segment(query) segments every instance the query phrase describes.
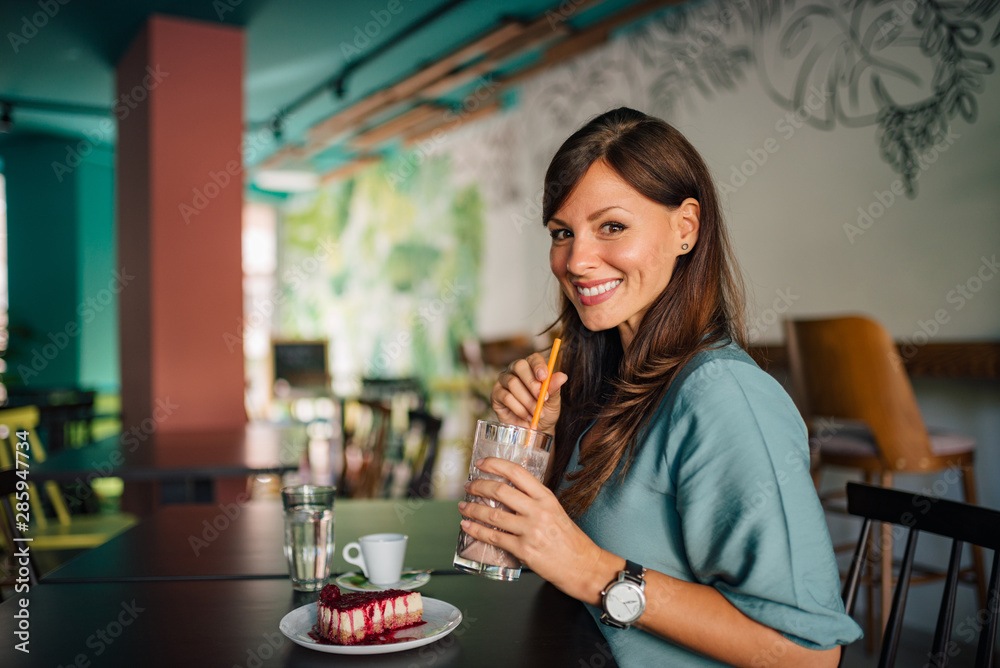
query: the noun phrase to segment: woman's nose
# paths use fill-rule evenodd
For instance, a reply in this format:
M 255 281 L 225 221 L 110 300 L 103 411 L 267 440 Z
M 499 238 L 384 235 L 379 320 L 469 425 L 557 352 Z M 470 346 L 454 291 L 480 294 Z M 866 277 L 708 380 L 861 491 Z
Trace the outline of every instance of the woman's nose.
M 586 274 L 588 270 L 595 268 L 600 263 L 596 245 L 592 240 L 584 239 L 576 236 L 573 241 L 567 261 L 567 271 L 573 275 L 582 276 Z

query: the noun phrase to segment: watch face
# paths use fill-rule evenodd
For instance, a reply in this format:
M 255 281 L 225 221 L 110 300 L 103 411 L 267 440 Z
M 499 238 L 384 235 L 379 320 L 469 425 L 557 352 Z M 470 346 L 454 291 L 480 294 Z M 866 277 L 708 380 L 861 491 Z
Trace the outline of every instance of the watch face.
M 645 607 L 645 597 L 643 592 L 636 584 L 629 582 L 621 582 L 613 585 L 608 589 L 605 599 L 605 607 L 609 616 L 616 621 L 622 623 L 632 623 L 640 617 Z

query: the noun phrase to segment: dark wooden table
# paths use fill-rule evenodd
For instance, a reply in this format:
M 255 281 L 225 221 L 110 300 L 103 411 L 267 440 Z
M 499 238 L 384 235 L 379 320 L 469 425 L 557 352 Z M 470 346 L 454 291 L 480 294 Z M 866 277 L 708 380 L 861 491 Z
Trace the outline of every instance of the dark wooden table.
M 76 449 L 63 449 L 42 462 L 32 462 L 31 473 L 34 480 L 52 480 L 86 486 L 95 478 L 114 476 L 126 480 L 122 504 L 124 510 L 145 517 L 163 503 L 206 503 L 237 500 L 245 490 L 247 476 L 297 471 L 307 450 L 305 429 L 303 425 L 288 426 L 265 423 L 251 423 L 237 429 L 164 433 L 157 430 L 148 434 L 139 430 L 109 437 Z
M 30 655 L 14 650 L 18 600 L 6 600 L 0 608 L 0 666 L 58 666 L 131 667 L 138 666 L 246 667 L 351 666 L 377 667 L 446 666 L 506 667 L 613 666 L 607 644 L 584 606 L 527 572 L 517 582 L 501 583 L 470 575 L 435 575 L 420 591 L 425 596 L 448 602 L 463 612 L 463 623 L 450 635 L 430 645 L 398 653 L 369 656 L 330 655 L 295 645 L 279 632 L 279 622 L 286 613 L 317 598 L 315 594 L 294 594 L 287 580 L 218 580 L 63 584 L 41 583 L 28 592 Z
M 283 552 L 283 512 L 279 501 L 236 504 L 165 506 L 135 527 L 70 561 L 45 578 L 46 582 L 97 581 L 120 581 L 195 578 L 288 578 L 287 562 Z M 341 558 L 342 548 L 362 535 L 383 532 L 405 533 L 409 536 L 406 563 L 407 568 L 450 570 L 458 536 L 460 517 L 456 501 L 424 500 L 338 500 L 335 504 L 335 528 L 336 558 L 332 571 L 338 573 L 357 570 Z
M 77 449 L 65 449 L 52 455 L 44 462 L 32 464 L 31 473 L 34 480 L 74 481 L 78 478 L 116 476 L 128 481 L 143 480 L 180 480 L 192 477 L 228 477 L 259 473 L 283 472 L 297 469 L 306 446 L 305 430 L 302 426 L 282 426 L 263 423 L 249 423 L 244 428 L 214 431 L 126 433 L 109 437 Z

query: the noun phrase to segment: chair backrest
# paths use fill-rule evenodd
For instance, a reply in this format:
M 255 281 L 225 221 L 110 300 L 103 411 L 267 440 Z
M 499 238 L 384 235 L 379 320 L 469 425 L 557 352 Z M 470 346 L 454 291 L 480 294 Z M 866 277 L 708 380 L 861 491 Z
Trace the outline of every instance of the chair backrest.
M 47 457 L 45 449 L 37 434 L 40 412 L 36 406 L 22 406 L 24 407 L 0 409 L 0 429 L 5 430 L 0 435 L 0 469 L 15 468 L 18 448 L 17 442 L 23 440 L 29 444 L 27 451 L 30 461 L 40 463 L 45 461 Z M 49 480 L 42 483 L 46 496 L 59 524 L 66 525 L 70 524 L 70 513 L 57 482 Z M 35 483 L 31 482 L 28 487 L 32 506 L 32 523 L 44 529 L 48 524 L 48 520 L 43 510 L 45 506 Z M 25 440 L 18 437 L 19 432 L 26 434 Z
M 979 668 L 990 668 L 993 664 L 998 622 L 998 607 L 1000 596 L 1000 512 L 982 507 L 880 487 L 855 483 L 847 483 L 848 513 L 864 518 L 861 533 L 844 588 L 844 601 L 848 614 L 852 614 L 870 537 L 872 521 L 891 523 L 907 529 L 907 541 L 880 654 L 879 668 L 888 668 L 894 665 L 899 641 L 917 540 L 920 531 L 952 538 L 952 547 L 942 599 L 930 655 L 933 668 L 946 668 L 950 656 L 954 654 L 951 635 L 963 544 L 968 543 L 994 550 L 992 573 L 987 592 L 987 606 L 976 618 L 982 622 L 975 666 Z
M 24 503 L 28 489 L 27 484 L 14 468 L 0 469 L 0 527 L 11 552 L 11 563 L 10 576 L 0 581 L 3 586 L 16 586 L 26 579 L 29 586 L 36 584 L 39 572 L 30 548 L 30 543 L 21 542 L 25 535 L 21 529 L 25 523 L 19 523 L 16 511 L 18 503 Z M 26 564 L 23 555 L 19 554 L 23 545 L 28 545 Z M 27 569 L 26 578 L 22 569 L 25 565 Z
M 409 485 L 408 498 L 430 498 L 433 494 L 433 484 L 432 475 L 435 464 L 443 421 L 429 412 L 416 410 L 409 412 L 409 420 L 412 430 L 419 432 L 419 447 L 412 460 L 412 474 Z
M 357 498 L 380 497 L 386 479 L 385 456 L 391 430 L 391 408 L 381 402 L 362 399 L 353 401 L 345 406 L 345 420 L 350 426 L 344 447 L 339 488 L 342 495 Z
M 847 316 L 827 319 L 787 320 L 785 324 L 789 363 L 800 409 L 807 419 L 821 417 L 863 421 L 871 431 L 884 464 L 888 469 L 919 471 L 935 467 L 930 441 L 912 388 L 895 345 L 886 330 L 872 319 L 860 316 Z

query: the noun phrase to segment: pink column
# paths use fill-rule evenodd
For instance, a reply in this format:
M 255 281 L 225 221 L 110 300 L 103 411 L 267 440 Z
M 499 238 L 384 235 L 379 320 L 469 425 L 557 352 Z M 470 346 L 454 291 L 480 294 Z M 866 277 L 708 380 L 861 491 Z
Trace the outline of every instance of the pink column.
M 134 277 L 120 294 L 123 427 L 162 432 L 226 429 L 242 426 L 246 421 L 244 402 L 244 364 L 242 346 L 231 344 L 242 317 L 241 224 L 243 193 L 241 151 L 243 114 L 244 35 L 238 28 L 163 16 L 151 16 L 118 64 L 116 112 L 119 123 L 116 194 L 120 266 Z

